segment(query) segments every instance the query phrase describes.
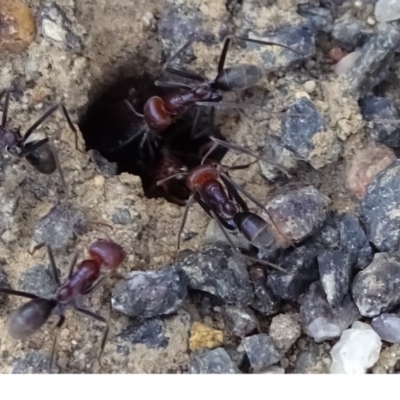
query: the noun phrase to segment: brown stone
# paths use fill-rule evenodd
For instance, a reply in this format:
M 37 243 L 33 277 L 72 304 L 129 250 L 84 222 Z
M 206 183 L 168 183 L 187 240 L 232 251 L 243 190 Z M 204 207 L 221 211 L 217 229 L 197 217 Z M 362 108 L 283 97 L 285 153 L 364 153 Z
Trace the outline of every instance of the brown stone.
M 195 351 L 205 348 L 213 349 L 222 345 L 223 343 L 223 332 L 219 330 L 214 329 L 206 325 L 201 323 L 195 322 L 192 328 L 190 340 L 190 350 Z
M 396 158 L 394 152 L 388 147 L 384 145 L 379 145 L 375 143 L 371 143 L 365 148 L 358 151 L 347 165 L 346 168 L 346 175 L 347 187 L 353 195 L 359 199 L 363 198 L 369 185 L 379 173 L 387 168 Z
M 30 10 L 21 0 L 0 0 L 0 52 L 6 51 L 17 52 L 21 52 L 34 40 L 36 33 L 36 23 Z

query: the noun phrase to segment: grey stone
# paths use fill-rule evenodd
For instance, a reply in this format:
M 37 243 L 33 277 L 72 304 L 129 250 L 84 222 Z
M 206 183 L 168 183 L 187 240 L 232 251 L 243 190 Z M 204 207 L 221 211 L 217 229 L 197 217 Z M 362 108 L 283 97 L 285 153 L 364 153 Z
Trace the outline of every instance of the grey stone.
M 9 288 L 8 278 L 1 264 L 1 259 L 0 261 L 0 288 Z M 4 303 L 6 300 L 6 295 L 0 293 L 0 305 Z
M 398 20 L 400 19 L 400 3 L 396 0 L 378 0 L 375 6 L 375 15 L 376 19 L 380 22 L 386 22 Z
M 69 49 L 78 51 L 83 49 L 83 40 L 74 32 L 76 23 L 71 21 L 67 16 L 64 10 L 60 6 L 53 2 L 50 6 L 44 6 L 40 11 L 39 18 L 43 35 L 53 41 L 63 43 Z
M 276 345 L 271 337 L 266 334 L 259 334 L 244 338 L 241 343 L 241 345 L 244 349 L 249 360 L 251 368 L 255 372 L 261 372 L 265 370 L 272 365 L 278 362 L 282 358 L 282 354 Z
M 128 274 L 127 279 L 119 281 L 114 288 L 112 295 L 112 307 L 126 315 L 138 318 L 147 318 L 174 313 L 182 306 L 187 294 L 187 280 L 185 275 L 181 269 L 176 267 L 168 266 L 158 271 L 135 271 Z
M 279 311 L 280 304 L 280 300 L 272 293 L 271 289 L 267 287 L 266 283 L 267 283 L 265 274 L 263 268 L 254 266 L 250 268 L 249 273 L 250 279 L 253 287 L 254 293 L 254 299 L 252 303 L 251 302 L 251 307 L 256 310 L 261 314 L 267 316 L 275 314 Z
M 366 94 L 384 79 L 387 73 L 394 55 L 394 51 L 398 46 L 400 42 L 400 32 L 398 27 L 387 25 L 381 28 L 377 33 L 368 40 L 361 50 L 361 54 L 347 75 L 350 90 L 355 97 L 360 97 Z
M 303 329 L 306 334 L 311 337 L 317 342 L 321 342 L 325 340 L 329 340 L 340 336 L 343 330 L 349 327 L 352 323 L 361 317 L 350 295 L 345 296 L 340 307 L 332 308 L 327 301 L 322 286 L 320 282 L 315 282 L 310 285 L 309 289 L 301 301 L 300 313 L 300 317 Z
M 307 19 L 311 25 L 319 31 L 322 31 L 327 33 L 332 30 L 333 23 L 333 19 L 331 11 L 328 8 L 318 7 L 308 3 L 304 4 L 299 4 L 297 10 L 298 14 Z
M 343 49 L 350 51 L 354 51 L 358 47 L 363 46 L 367 40 L 371 37 L 374 31 L 369 27 L 365 25 L 358 19 L 346 15 L 342 17 L 335 20 L 332 31 L 332 36 Z
M 281 187 L 271 194 L 271 199 L 266 203 L 266 208 L 276 227 L 288 242 L 300 242 L 315 232 L 321 226 L 328 216 L 328 207 L 330 203 L 329 199 L 317 190 L 314 186 L 305 184 L 293 183 Z
M 275 270 L 270 272 L 267 279 L 267 285 L 278 298 L 289 300 L 297 300 L 302 293 L 307 289 L 310 284 L 318 279 L 319 275 L 317 261 L 317 256 L 319 249 L 316 247 L 311 247 L 301 246 L 286 254 L 284 254 L 278 263 L 281 267 L 285 268 L 285 272 L 277 271 Z
M 333 307 L 339 307 L 345 295 L 348 294 L 350 288 L 351 266 L 352 268 L 351 255 L 346 251 L 326 250 L 318 255 L 318 262 L 321 282 L 327 298 L 328 303 Z
M 193 354 L 192 355 L 189 362 L 189 370 L 191 374 L 236 374 L 240 372 L 227 353 L 223 348 L 218 348 L 213 350 L 203 349 Z
M 133 222 L 133 219 L 129 209 L 124 208 L 120 208 L 113 214 L 112 219 L 113 223 L 121 225 L 127 225 Z
M 272 318 L 271 324 L 269 330 L 269 334 L 276 344 L 280 350 L 284 353 L 288 351 L 301 335 L 301 327 L 299 321 L 299 314 L 280 314 Z
M 0 235 L 2 235 L 4 231 L 14 224 L 14 214 L 18 204 L 18 200 L 14 197 L 2 196 L 0 199 Z
M 86 228 L 86 221 L 83 211 L 72 209 L 63 204 L 57 204 L 38 222 L 35 228 L 34 237 L 35 242 L 39 244 L 46 244 L 51 246 L 53 250 L 62 250 L 67 248 L 72 243 L 76 236 L 76 233 L 84 232 Z
M 246 263 L 240 258 L 233 254 L 230 249 L 224 248 L 210 247 L 201 252 L 190 253 L 175 264 L 183 269 L 188 278 L 190 288 L 210 293 L 228 304 L 245 305 L 251 304 L 254 296 L 247 269 Z
M 185 13 L 186 7 L 182 4 L 182 8 L 172 7 L 168 7 L 168 9 L 160 18 L 157 25 L 159 34 L 163 45 L 163 54 L 166 59 L 170 58 L 180 47 L 188 41 L 188 39 L 194 35 L 201 40 L 208 42 L 214 39 L 214 36 L 209 32 L 204 29 L 204 25 L 201 13 L 194 13 L 189 10 Z M 179 56 L 181 63 L 190 63 L 194 58 L 194 54 L 190 47 Z
M 34 374 L 49 373 L 48 369 L 49 363 L 49 358 L 43 354 L 37 351 L 29 351 L 25 353 L 25 358 L 19 358 L 15 363 L 11 374 Z M 54 366 L 52 372 L 55 373 L 59 372 L 59 368 L 56 366 Z
M 230 244 L 225 235 L 222 231 L 217 222 L 213 219 L 211 219 L 207 227 L 205 237 L 205 243 L 218 245 L 225 246 L 229 246 Z M 233 244 L 239 248 L 244 249 L 250 250 L 252 247 L 251 243 L 242 235 L 236 231 L 226 231 L 230 238 Z
M 258 332 L 260 328 L 259 323 L 253 312 L 250 310 L 233 306 L 226 306 L 224 309 L 224 317 L 226 329 L 229 333 L 231 335 L 238 338 L 242 338 L 250 334 Z
M 26 292 L 31 293 L 43 298 L 50 298 L 55 292 L 57 288 L 57 285 L 48 267 L 40 264 L 26 270 L 21 276 L 19 280 L 19 289 Z
M 163 321 L 159 318 L 154 318 L 141 321 L 134 320 L 130 322 L 126 329 L 123 330 L 118 336 L 125 340 L 129 341 L 133 344 L 143 344 L 150 348 L 163 348 L 167 347 L 169 343 L 169 339 L 165 335 L 165 326 Z
M 355 277 L 352 284 L 352 294 L 355 302 L 361 314 L 366 317 L 374 317 L 384 312 L 390 311 L 400 304 L 400 258 L 386 253 L 376 253 L 372 262 L 368 267 L 358 273 Z
M 380 337 L 383 340 L 390 343 L 400 343 L 400 316 L 393 314 L 388 313 L 384 313 L 379 316 L 374 318 L 372 321 L 371 326 Z
M 300 159 L 309 162 L 314 168 L 318 169 L 338 160 L 341 150 L 341 146 L 340 142 L 333 131 L 329 130 L 326 120 L 320 113 L 312 101 L 305 97 L 302 97 L 293 104 L 289 106 L 283 118 L 281 139 L 284 146 L 291 151 Z M 328 144 L 329 152 L 325 148 Z
M 263 67 L 265 70 L 272 71 L 280 70 L 294 65 L 300 62 L 308 59 L 315 55 L 315 38 L 316 30 L 312 27 L 304 25 L 292 26 L 294 25 L 288 25 L 282 27 L 275 31 L 271 32 L 266 31 L 259 36 L 257 38 L 283 44 L 296 50 L 298 53 L 282 48 L 277 53 L 276 49 L 271 48 L 273 46 L 261 46 L 257 44 L 247 43 L 246 46 L 249 49 L 257 49 L 263 59 L 264 63 Z M 249 37 L 252 38 L 256 38 L 250 32 Z
M 369 95 L 359 100 L 360 109 L 364 119 L 369 122 L 367 130 L 371 137 L 376 141 L 392 148 L 400 147 L 400 114 L 393 102 L 386 98 Z
M 400 232 L 400 161 L 396 160 L 385 170 L 378 174 L 374 180 L 369 186 L 361 204 L 361 211 L 369 230 L 368 237 L 378 250 L 382 252 L 391 252 L 395 251 L 399 248 Z

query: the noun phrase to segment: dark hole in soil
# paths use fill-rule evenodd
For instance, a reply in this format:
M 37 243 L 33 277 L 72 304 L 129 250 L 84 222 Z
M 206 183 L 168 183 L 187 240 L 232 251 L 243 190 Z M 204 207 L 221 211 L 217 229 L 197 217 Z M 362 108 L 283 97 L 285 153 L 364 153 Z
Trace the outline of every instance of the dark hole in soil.
M 200 164 L 202 156 L 212 143 L 205 135 L 197 139 L 191 139 L 191 131 L 195 116 L 195 111 L 187 112 L 162 134 L 162 137 L 156 139 L 156 146 L 153 146 L 153 155 L 146 143 L 141 146 L 143 136 L 140 135 L 129 143 L 121 147 L 121 143 L 125 143 L 129 138 L 145 127 L 143 119 L 134 115 L 123 101 L 128 98 L 133 99 L 135 109 L 141 113 L 146 100 L 153 95 L 162 96 L 167 94 L 168 90 L 159 88 L 154 85 L 154 78 L 148 75 L 144 75 L 136 78 L 126 78 L 110 86 L 94 100 L 80 121 L 79 126 L 83 134 L 87 151 L 94 149 L 110 162 L 117 163 L 118 167 L 117 173 L 127 172 L 141 177 L 144 194 L 150 198 L 156 198 L 163 197 L 169 201 L 180 204 L 190 195 L 183 181 L 171 180 L 168 185 L 169 194 L 159 187 L 155 187 L 155 178 L 153 170 L 157 162 L 161 161 L 161 156 L 167 151 L 185 164 L 190 170 Z M 209 112 L 207 109 L 198 126 L 198 131 L 211 129 Z M 212 159 L 218 162 L 228 151 L 220 146 L 213 154 Z M 224 139 L 217 128 L 213 127 L 213 135 L 221 139 Z

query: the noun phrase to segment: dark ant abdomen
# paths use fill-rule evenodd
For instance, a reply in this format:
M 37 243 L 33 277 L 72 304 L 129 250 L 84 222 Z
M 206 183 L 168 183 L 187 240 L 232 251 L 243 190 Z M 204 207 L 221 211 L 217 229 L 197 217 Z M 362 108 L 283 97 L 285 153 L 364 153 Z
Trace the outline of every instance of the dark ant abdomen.
M 234 220 L 239 230 L 247 240 L 252 243 L 256 247 L 261 249 L 265 249 L 272 252 L 277 249 L 277 245 L 275 236 L 269 226 L 267 222 L 256 214 L 249 211 L 244 212 L 240 212 L 235 215 Z
M 50 147 L 49 143 L 45 143 L 40 147 L 27 154 L 25 158 L 36 170 L 44 174 L 48 175 L 52 174 L 56 171 L 57 167 L 56 161 L 53 153 Z M 35 140 L 25 144 L 25 149 L 29 151 L 29 148 L 39 142 Z
M 254 65 L 246 64 L 239 64 L 224 69 L 220 72 L 215 80 L 215 85 L 218 89 L 226 91 L 237 90 L 242 90 L 247 89 L 256 85 L 261 79 L 263 75 L 261 69 Z
M 55 307 L 57 303 L 46 299 L 37 298 L 28 302 L 17 309 L 12 313 L 8 320 L 8 332 L 14 339 L 23 340 L 25 339 L 40 329 L 48 319 L 52 311 Z

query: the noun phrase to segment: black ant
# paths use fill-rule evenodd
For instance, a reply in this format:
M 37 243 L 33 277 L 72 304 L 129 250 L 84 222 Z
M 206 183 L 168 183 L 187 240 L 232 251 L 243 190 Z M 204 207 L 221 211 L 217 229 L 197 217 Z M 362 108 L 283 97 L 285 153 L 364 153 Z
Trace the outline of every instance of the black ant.
M 89 254 L 91 258 L 83 261 L 73 271 L 77 261 L 77 253 L 72 257 L 67 278 L 62 285 L 51 248 L 47 246 L 51 269 L 54 279 L 58 287 L 51 299 L 42 298 L 30 293 L 0 287 L 0 293 L 19 296 L 31 299 L 12 313 L 8 320 L 8 332 L 14 339 L 24 340 L 39 330 L 46 322 L 57 307 L 59 317 L 53 342 L 49 364 L 49 371 L 52 371 L 58 334 L 65 321 L 65 312 L 67 307 L 71 305 L 74 309 L 87 316 L 106 324 L 99 355 L 99 361 L 106 342 L 109 326 L 105 318 L 77 305 L 77 300 L 80 295 L 86 295 L 94 291 L 112 271 L 122 264 L 126 256 L 121 246 L 112 241 L 100 239 L 93 243 L 89 248 Z M 101 274 L 102 266 L 106 272 Z
M 62 103 L 56 104 L 43 114 L 22 136 L 18 130 L 12 130 L 7 128 L 7 122 L 9 105 L 11 89 L 8 89 L 0 94 L 0 102 L 5 94 L 5 100 L 3 109 L 2 120 L 0 128 L 0 151 L 3 149 L 13 156 L 20 158 L 25 158 L 35 169 L 41 173 L 49 175 L 58 170 L 64 190 L 67 194 L 67 187 L 55 148 L 53 142 L 48 138 L 37 140 L 28 141 L 33 132 L 54 112 L 60 107 L 69 125 L 75 136 L 75 145 L 78 150 L 77 139 L 77 132 L 73 124 L 65 107 Z
M 194 41 L 194 37 L 183 45 L 164 65 L 163 70 L 172 74 L 199 82 L 199 84 L 193 87 L 177 82 L 166 82 L 156 81 L 155 86 L 178 89 L 178 91 L 163 97 L 153 96 L 146 101 L 143 108 L 143 114 L 138 112 L 134 107 L 134 89 L 131 90 L 133 94 L 129 95 L 130 99 L 125 99 L 125 103 L 134 115 L 144 120 L 145 126 L 120 145 L 115 151 L 129 143 L 139 136 L 143 135 L 140 145 L 140 149 L 146 141 L 152 153 L 152 142 L 166 130 L 173 123 L 175 119 L 195 106 L 228 107 L 243 108 L 247 105 L 232 103 L 223 103 L 222 91 L 244 90 L 254 86 L 260 81 L 264 73 L 258 66 L 247 64 L 239 64 L 224 68 L 226 58 L 230 42 L 234 39 L 265 45 L 276 45 L 299 54 L 299 52 L 285 45 L 273 42 L 230 35 L 225 38 L 223 47 L 218 65 L 216 78 L 208 83 L 203 76 L 190 71 L 181 70 L 169 67 L 170 63 Z M 195 138 L 201 135 L 195 133 L 201 114 L 198 110 L 192 129 L 192 137 Z
M 236 248 L 226 230 L 233 231 L 237 229 L 253 246 L 271 253 L 279 247 L 276 235 L 270 227 L 272 223 L 278 233 L 282 235 L 271 218 L 271 224 L 256 214 L 251 212 L 239 193 L 240 192 L 256 205 L 264 210 L 266 209 L 259 201 L 232 180 L 228 173 L 228 170 L 247 168 L 250 164 L 228 167 L 214 163 L 204 164 L 210 152 L 204 156 L 200 165 L 187 172 L 180 171 L 164 179 L 157 182 L 158 186 L 166 185 L 169 180 L 182 179 L 182 176 L 186 176 L 186 185 L 191 194 L 187 202 L 178 235 L 177 249 L 179 249 L 181 236 L 185 225 L 191 204 L 196 201 L 210 217 L 216 221 L 231 247 L 237 254 L 248 259 L 271 266 L 284 272 L 283 268 L 269 262 L 242 255 Z

